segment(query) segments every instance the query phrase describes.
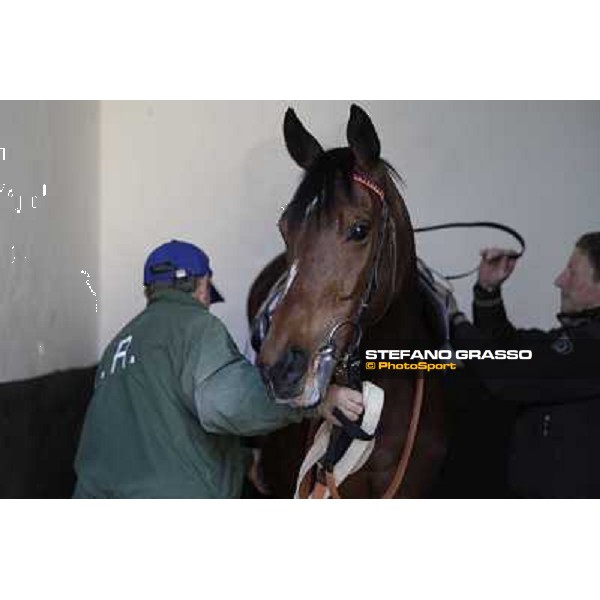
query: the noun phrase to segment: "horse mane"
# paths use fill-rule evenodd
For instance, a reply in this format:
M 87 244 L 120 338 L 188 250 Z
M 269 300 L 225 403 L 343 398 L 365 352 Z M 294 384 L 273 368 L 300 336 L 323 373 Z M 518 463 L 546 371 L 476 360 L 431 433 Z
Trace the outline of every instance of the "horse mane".
M 322 215 L 327 219 L 331 217 L 335 195 L 334 191 L 337 183 L 342 185 L 350 202 L 355 200 L 351 193 L 352 175 L 357 169 L 355 156 L 350 148 L 335 148 L 323 153 L 306 173 L 282 216 L 291 228 L 297 227 L 303 222 L 308 210 L 314 211 L 318 220 Z M 404 187 L 404 181 L 394 168 L 386 160 L 380 159 L 391 180 Z M 397 189 L 395 190 L 403 202 L 402 197 Z

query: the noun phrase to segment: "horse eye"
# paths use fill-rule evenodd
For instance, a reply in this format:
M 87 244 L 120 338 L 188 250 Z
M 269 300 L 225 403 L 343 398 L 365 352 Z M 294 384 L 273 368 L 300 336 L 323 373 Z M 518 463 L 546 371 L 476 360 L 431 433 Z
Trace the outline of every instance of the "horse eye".
M 354 223 L 350 228 L 347 236 L 347 240 L 357 241 L 361 241 L 365 239 L 369 231 L 369 226 L 364 223 Z

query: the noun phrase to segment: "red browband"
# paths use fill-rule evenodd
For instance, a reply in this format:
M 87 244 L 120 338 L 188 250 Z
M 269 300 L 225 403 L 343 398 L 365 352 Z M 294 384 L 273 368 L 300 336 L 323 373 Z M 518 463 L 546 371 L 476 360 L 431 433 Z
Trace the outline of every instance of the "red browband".
M 384 191 L 376 184 L 371 180 L 364 175 L 354 172 L 351 178 L 356 182 L 361 184 L 369 189 L 375 193 L 379 197 L 382 202 L 384 202 L 385 196 Z

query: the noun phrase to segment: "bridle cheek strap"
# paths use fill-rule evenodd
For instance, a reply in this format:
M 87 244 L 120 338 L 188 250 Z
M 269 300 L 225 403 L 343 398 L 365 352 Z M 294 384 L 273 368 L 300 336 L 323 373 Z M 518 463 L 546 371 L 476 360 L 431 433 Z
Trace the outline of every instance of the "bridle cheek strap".
M 370 302 L 374 293 L 378 287 L 379 270 L 386 227 L 388 226 L 389 208 L 388 203 L 386 202 L 384 190 L 377 184 L 364 174 L 355 171 L 352 175 L 353 181 L 363 186 L 376 195 L 382 203 L 383 210 L 382 215 L 381 225 L 379 229 L 376 252 L 375 254 L 371 278 L 361 299 L 361 303 L 358 314 L 356 317 L 357 324 Z
M 345 372 L 342 376 L 348 385 L 352 380 L 351 366 L 360 362 L 352 359 L 353 355 L 358 352 L 361 335 L 360 321 L 368 306 L 378 286 L 379 271 L 386 228 L 388 226 L 389 208 L 385 198 L 384 190 L 367 176 L 358 172 L 353 172 L 352 177 L 353 181 L 365 187 L 370 192 L 376 195 L 382 205 L 382 217 L 377 237 L 375 254 L 371 270 L 371 276 L 361 297 L 357 313 L 348 322 L 353 325 L 358 333 L 353 342 L 347 349 L 343 356 L 337 356 L 337 362 L 342 364 Z M 334 334 L 341 325 L 347 322 L 335 324 L 329 336 L 325 346 L 320 350 L 321 354 L 326 352 L 335 356 L 336 350 Z M 325 383 L 328 385 L 329 380 Z

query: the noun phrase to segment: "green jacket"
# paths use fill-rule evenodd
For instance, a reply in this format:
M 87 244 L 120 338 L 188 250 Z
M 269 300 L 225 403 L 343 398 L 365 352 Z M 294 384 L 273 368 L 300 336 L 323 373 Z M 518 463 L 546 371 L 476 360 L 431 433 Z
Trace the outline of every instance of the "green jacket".
M 234 498 L 240 496 L 249 452 L 242 447 L 239 436 L 264 434 L 293 422 L 299 422 L 308 412 L 275 403 L 268 396 L 257 371 L 241 354 L 222 322 L 189 294 L 165 289 L 154 296 L 147 308 L 122 329 L 105 351 L 97 370 L 95 391 L 86 415 L 75 463 L 78 481 L 74 497 L 172 498 Z

